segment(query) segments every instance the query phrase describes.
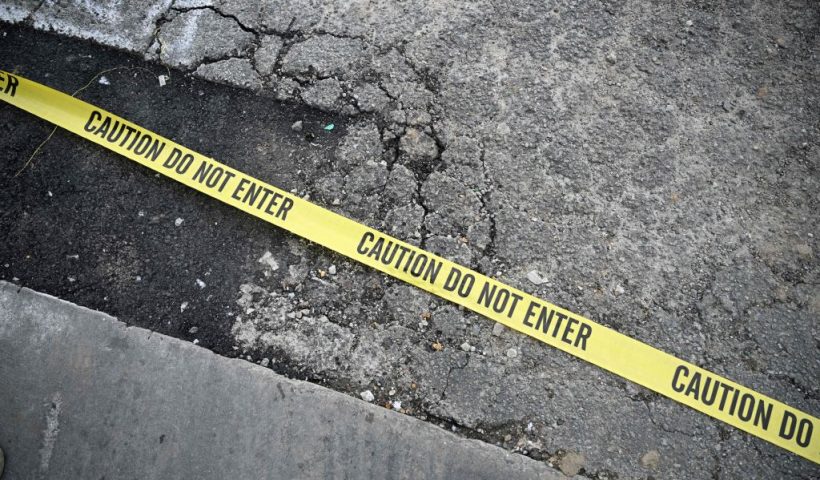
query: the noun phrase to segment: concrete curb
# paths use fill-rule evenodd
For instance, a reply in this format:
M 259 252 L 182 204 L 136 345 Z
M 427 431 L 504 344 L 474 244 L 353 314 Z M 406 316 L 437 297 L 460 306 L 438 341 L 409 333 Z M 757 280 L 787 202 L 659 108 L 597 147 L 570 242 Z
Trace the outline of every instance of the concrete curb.
M 6 452 L 5 480 L 21 478 L 450 478 L 560 478 L 559 474 L 542 463 L 475 440 L 464 439 L 426 423 L 306 382 L 290 380 L 249 362 L 221 357 L 192 344 L 125 324 L 109 316 L 16 285 L 0 282 L 0 445 Z

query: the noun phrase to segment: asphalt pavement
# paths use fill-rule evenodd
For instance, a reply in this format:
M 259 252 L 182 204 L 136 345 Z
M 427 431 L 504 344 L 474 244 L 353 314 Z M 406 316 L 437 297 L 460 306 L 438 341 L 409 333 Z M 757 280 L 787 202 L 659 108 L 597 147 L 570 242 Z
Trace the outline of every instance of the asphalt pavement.
M 1 30 L 2 68 L 68 91 L 102 107 L 301 196 L 496 277 L 812 414 L 820 413 L 820 292 L 818 288 L 820 81 L 817 2 L 649 5 L 641 2 L 417 2 L 364 5 L 234 1 L 38 2 L 13 0 L 0 6 Z M 368 390 L 375 402 L 467 437 L 476 438 L 587 478 L 816 478 L 817 466 L 598 369 L 241 215 L 59 130 L 27 164 L 52 127 L 1 104 L 0 278 L 114 315 L 122 320 L 360 398 Z

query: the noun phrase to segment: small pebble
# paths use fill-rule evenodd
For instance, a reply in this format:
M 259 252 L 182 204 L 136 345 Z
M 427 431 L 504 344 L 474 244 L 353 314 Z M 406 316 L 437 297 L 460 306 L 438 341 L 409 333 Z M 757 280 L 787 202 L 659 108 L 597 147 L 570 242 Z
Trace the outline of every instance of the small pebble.
M 468 352 L 471 350 L 471 346 L 470 345 L 468 342 L 463 342 L 460 347 L 463 351 Z
M 533 271 L 528 272 L 526 276 L 529 281 L 537 285 L 540 285 L 548 282 L 547 278 L 542 277 L 540 273 L 535 270 L 531 270 Z
M 189 304 L 188 302 L 182 302 L 180 306 L 180 312 L 184 312 L 187 308 Z M 190 333 L 194 333 L 196 332 L 192 332 Z M 197 327 L 192 327 L 195 328 Z
M 572 477 L 576 475 L 584 465 L 586 460 L 582 454 L 569 451 L 559 460 L 558 465 L 559 469 L 568 477 Z
M 328 268 L 328 273 L 331 275 L 335 275 L 337 274 L 337 270 L 335 265 L 330 265 Z
M 497 337 L 501 336 L 506 329 L 506 327 L 502 324 L 497 322 L 497 323 L 493 326 L 492 335 Z
M 513 358 L 517 357 L 518 353 L 516 349 L 515 348 L 511 348 L 506 351 L 506 353 L 507 357 L 512 358 Z
M 373 394 L 370 390 L 367 390 L 360 393 L 360 397 L 365 401 L 368 402 L 372 402 L 375 400 L 375 396 Z
M 180 226 L 183 224 L 184 220 L 185 219 L 180 218 L 176 218 L 175 222 L 175 226 L 179 227 Z
M 206 283 L 200 279 L 196 279 L 196 284 L 200 287 L 198 288 L 203 289 L 206 287 Z
M 659 451 L 654 449 L 650 450 L 643 455 L 640 460 L 641 465 L 645 468 L 653 469 L 657 468 L 660 462 L 661 457 Z
M 295 131 L 296 132 L 301 132 L 303 129 L 303 122 L 301 120 L 294 122 L 291 126 L 291 130 Z
M 614 52 L 609 52 L 605 57 L 606 61 L 611 64 L 613 65 L 617 62 L 617 58 Z
M 257 261 L 262 264 L 267 265 L 270 269 L 274 271 L 278 270 L 279 266 L 278 262 L 276 260 L 273 256 L 270 251 L 266 251 Z
M 101 76 L 98 81 L 99 84 L 104 85 L 110 85 L 110 81 L 105 76 Z
M 268 367 L 270 363 L 270 360 L 267 358 L 263 358 L 260 363 L 260 365 L 264 367 Z

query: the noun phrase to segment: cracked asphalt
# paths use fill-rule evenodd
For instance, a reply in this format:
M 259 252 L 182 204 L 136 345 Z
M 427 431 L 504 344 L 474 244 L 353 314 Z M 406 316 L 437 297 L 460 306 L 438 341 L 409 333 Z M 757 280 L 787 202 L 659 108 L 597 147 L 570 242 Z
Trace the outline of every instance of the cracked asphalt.
M 2 68 L 71 92 L 94 80 L 79 96 L 210 156 L 363 222 L 510 283 L 817 416 L 820 411 L 820 263 L 817 258 L 820 109 L 820 6 L 810 1 L 648 4 L 636 2 L 358 2 L 354 3 L 207 1 L 46 2 L 13 0 L 0 5 Z M 817 466 L 617 377 L 235 212 L 58 130 L 19 177 L 14 175 L 52 128 L 3 104 L 0 109 L 3 190 L 0 194 L 0 278 L 64 298 L 134 323 L 354 395 L 370 390 L 376 402 L 453 430 L 547 462 L 571 477 L 598 479 L 653 478 L 819 478 Z M 156 76 L 170 74 L 169 83 L 160 88 Z

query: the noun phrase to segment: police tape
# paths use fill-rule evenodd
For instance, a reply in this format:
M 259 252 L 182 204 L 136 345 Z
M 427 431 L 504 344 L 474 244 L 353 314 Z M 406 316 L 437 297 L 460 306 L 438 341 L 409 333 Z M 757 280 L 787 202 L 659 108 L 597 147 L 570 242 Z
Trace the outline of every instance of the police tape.
M 207 195 L 304 238 L 480 314 L 733 426 L 820 464 L 820 443 L 813 434 L 820 425 L 815 417 L 555 305 L 337 214 L 214 160 L 76 98 L 16 75 L 0 71 L 0 98 L 7 102 Z

